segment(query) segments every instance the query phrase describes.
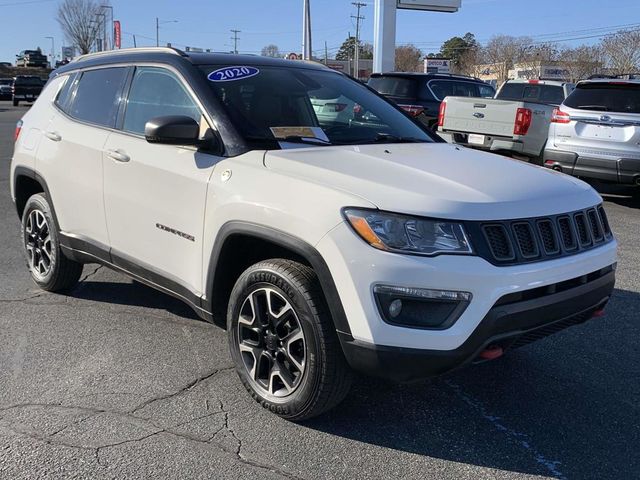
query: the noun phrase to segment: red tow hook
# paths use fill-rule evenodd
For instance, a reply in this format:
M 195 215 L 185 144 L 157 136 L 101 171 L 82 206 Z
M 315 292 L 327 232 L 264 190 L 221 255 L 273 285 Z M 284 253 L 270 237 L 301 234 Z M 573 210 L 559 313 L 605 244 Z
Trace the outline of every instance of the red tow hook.
M 593 318 L 597 318 L 602 317 L 606 315 L 606 313 L 604 309 L 599 309 L 595 311 L 594 311 L 592 315 Z
M 485 360 L 493 360 L 500 357 L 505 353 L 502 347 L 496 346 L 495 345 L 487 348 L 480 353 L 479 357 Z

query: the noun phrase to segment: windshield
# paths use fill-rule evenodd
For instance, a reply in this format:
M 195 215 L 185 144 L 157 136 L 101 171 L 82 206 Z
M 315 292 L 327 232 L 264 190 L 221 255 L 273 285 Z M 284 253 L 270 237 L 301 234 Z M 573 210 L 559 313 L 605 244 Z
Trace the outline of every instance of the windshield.
M 275 142 L 276 138 L 303 141 L 311 135 L 317 145 L 336 145 L 378 143 L 433 142 L 433 138 L 396 108 L 361 84 L 337 72 L 298 68 L 237 66 L 233 67 L 210 66 L 202 68 L 208 79 L 212 90 L 221 102 L 234 125 L 248 142 Z
M 585 83 L 578 86 L 569 97 L 565 100 L 564 104 L 569 107 L 577 109 L 625 113 L 640 113 L 640 85 L 628 83 Z

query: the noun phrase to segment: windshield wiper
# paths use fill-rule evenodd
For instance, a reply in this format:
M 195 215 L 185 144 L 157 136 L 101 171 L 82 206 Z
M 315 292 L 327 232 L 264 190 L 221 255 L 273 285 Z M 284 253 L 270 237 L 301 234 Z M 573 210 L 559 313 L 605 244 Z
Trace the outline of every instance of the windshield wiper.
M 392 134 L 384 133 L 379 133 L 372 139 L 363 141 L 362 143 L 426 143 L 430 142 L 427 140 L 421 139 L 414 137 L 408 137 L 400 136 Z
M 276 138 L 277 141 L 280 141 L 294 143 L 303 143 L 308 144 L 328 146 L 333 144 L 331 142 L 320 138 L 314 137 L 310 137 L 294 135 L 290 135 L 283 138 Z

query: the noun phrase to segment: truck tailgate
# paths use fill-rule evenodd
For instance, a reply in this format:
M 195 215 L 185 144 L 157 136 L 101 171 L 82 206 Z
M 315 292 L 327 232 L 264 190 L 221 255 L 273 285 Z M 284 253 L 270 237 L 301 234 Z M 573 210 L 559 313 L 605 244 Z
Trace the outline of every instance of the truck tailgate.
M 523 102 L 491 99 L 462 97 L 446 97 L 446 108 L 443 127 L 443 131 L 450 131 L 481 134 L 493 136 L 508 137 L 514 137 L 514 126 L 518 108 L 523 107 Z

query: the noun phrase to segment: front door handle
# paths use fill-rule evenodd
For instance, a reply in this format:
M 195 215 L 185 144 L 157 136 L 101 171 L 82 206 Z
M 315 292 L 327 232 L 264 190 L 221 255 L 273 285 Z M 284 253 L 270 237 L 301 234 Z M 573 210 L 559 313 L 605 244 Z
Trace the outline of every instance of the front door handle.
M 117 150 L 107 150 L 106 153 L 107 156 L 119 162 L 128 162 L 130 161 L 130 157 L 124 153 L 121 152 Z
M 58 142 L 62 140 L 62 138 L 58 133 L 51 131 L 47 131 L 44 135 L 49 139 L 53 141 Z

